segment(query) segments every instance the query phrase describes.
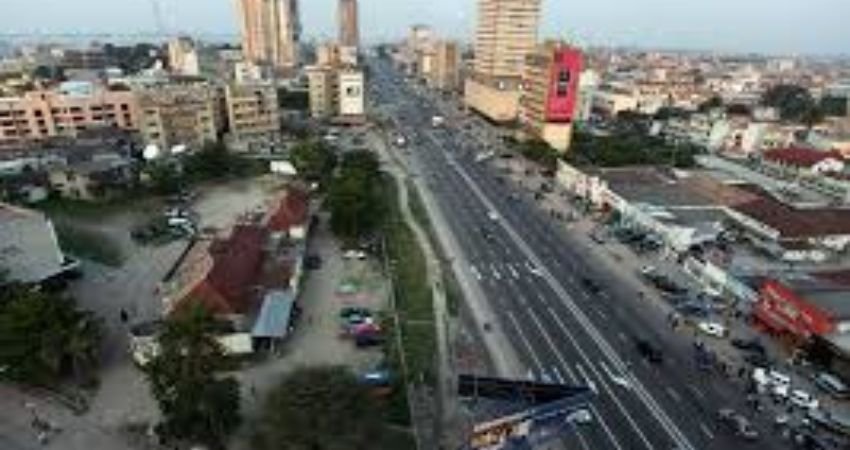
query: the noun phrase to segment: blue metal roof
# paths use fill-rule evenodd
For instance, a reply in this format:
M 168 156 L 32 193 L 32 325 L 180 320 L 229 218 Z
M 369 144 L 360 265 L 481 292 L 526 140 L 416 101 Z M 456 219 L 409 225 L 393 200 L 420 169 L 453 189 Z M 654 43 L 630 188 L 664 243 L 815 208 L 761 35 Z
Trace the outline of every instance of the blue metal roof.
M 290 325 L 291 315 L 294 304 L 294 297 L 292 292 L 288 290 L 274 290 L 267 293 L 264 298 L 260 312 L 254 325 L 252 331 L 252 336 L 260 338 L 281 338 L 286 336 Z

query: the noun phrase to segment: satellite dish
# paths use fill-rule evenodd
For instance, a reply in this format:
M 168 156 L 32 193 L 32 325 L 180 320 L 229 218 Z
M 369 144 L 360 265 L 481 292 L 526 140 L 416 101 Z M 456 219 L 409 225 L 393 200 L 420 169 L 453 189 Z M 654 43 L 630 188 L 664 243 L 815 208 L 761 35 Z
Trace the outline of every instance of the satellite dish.
M 157 158 L 160 154 L 160 149 L 156 145 L 152 144 L 146 147 L 143 151 L 143 157 L 147 160 L 151 160 Z
M 175 155 L 179 154 L 184 153 L 187 149 L 186 145 L 184 145 L 180 144 L 180 145 L 173 146 L 171 149 L 171 154 Z

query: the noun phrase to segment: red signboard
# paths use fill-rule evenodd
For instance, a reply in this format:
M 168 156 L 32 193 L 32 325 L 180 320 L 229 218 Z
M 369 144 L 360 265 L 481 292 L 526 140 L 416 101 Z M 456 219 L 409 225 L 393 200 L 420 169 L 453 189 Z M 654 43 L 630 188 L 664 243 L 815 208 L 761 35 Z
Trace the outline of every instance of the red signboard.
M 546 121 L 551 122 L 567 123 L 573 120 L 577 101 L 579 77 L 582 69 L 582 55 L 579 49 L 572 48 L 557 48 L 550 68 L 550 84 L 547 95 L 546 114 Z

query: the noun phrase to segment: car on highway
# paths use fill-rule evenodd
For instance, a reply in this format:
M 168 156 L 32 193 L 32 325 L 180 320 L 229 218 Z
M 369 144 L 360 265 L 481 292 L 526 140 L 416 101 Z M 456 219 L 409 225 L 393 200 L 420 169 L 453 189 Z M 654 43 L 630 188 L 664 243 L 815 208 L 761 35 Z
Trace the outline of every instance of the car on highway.
M 499 216 L 497 212 L 490 210 L 487 214 L 488 218 L 493 221 L 498 221 L 500 217 Z
M 654 364 L 663 364 L 663 353 L 660 348 L 652 344 L 649 340 L 642 338 L 635 338 L 635 347 L 641 357 Z
M 599 294 L 602 290 L 601 285 L 591 278 L 587 277 L 582 277 L 581 280 L 582 285 L 586 290 L 592 294 Z
M 718 411 L 718 421 L 737 436 L 744 438 L 745 440 L 752 441 L 758 440 L 759 434 L 748 419 L 743 415 L 730 408 L 723 408 Z
M 707 335 L 719 338 L 724 338 L 728 333 L 727 329 L 724 325 L 714 322 L 704 321 L 699 323 L 698 323 L 697 327 L 699 331 Z

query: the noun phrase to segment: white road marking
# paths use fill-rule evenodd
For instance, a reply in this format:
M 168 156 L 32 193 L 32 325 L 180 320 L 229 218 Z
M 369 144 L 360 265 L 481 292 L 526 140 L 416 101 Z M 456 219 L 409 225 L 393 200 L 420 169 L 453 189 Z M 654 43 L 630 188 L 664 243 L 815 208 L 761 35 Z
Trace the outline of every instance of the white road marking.
M 519 275 L 515 268 L 513 267 L 514 266 L 509 264 L 507 267 L 513 278 L 518 279 L 519 279 Z
M 502 277 L 495 264 L 492 267 L 492 271 L 493 275 L 496 280 L 501 280 L 502 278 Z
M 598 390 L 596 385 L 594 381 L 590 378 L 581 364 L 576 363 L 576 367 L 581 376 L 590 389 L 596 394 L 598 395 Z
M 552 366 L 552 370 L 555 376 L 555 380 L 560 384 L 564 384 L 565 380 L 562 375 L 559 368 L 556 366 Z
M 613 373 L 610 369 L 605 363 L 604 361 L 600 361 L 599 364 L 608 377 L 616 384 L 627 389 L 631 389 L 631 383 L 625 378 L 619 375 Z
M 665 390 L 675 401 L 681 403 L 681 397 L 673 388 L 668 386 Z
M 701 431 L 710 439 L 714 439 L 714 435 L 710 429 L 710 428 L 705 425 L 706 424 L 701 423 L 700 426 Z
M 700 389 L 696 387 L 690 386 L 689 388 L 693 394 L 697 396 L 701 400 L 705 400 L 705 396 L 704 395 Z
M 512 311 L 508 310 L 507 312 L 507 316 L 513 325 L 514 327 L 535 363 L 536 367 L 542 367 L 542 365 L 539 358 L 531 346 L 529 341 L 519 325 L 517 321 L 515 316 Z

